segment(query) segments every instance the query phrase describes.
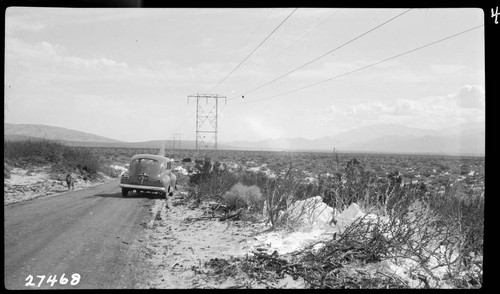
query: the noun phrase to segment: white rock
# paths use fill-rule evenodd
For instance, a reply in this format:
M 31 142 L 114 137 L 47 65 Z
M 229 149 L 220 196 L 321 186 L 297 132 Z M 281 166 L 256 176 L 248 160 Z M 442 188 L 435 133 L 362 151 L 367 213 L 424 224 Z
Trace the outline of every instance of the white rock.
M 356 203 L 352 203 L 350 206 L 335 217 L 337 221 L 345 223 L 343 224 L 345 225 L 351 223 L 355 220 L 360 217 L 362 217 L 366 214 L 364 214 Z
M 307 199 L 294 202 L 287 210 L 289 216 L 292 220 L 296 220 L 305 225 L 310 225 L 313 227 L 323 227 L 327 225 L 331 222 L 334 212 L 333 208 L 329 206 L 323 202 L 321 196 L 316 196 Z

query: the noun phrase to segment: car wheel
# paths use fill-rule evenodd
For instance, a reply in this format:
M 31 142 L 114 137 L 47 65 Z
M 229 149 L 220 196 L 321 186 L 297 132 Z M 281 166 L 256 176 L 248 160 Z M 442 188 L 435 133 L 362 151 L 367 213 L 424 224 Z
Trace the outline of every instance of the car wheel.
M 124 188 L 122 188 L 122 196 L 125 197 L 128 195 L 129 190 Z

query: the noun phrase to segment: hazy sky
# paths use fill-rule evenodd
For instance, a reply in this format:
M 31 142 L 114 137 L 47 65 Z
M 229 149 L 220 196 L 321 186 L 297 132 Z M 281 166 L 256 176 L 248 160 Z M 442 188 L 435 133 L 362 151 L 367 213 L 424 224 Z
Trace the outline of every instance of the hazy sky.
M 248 140 L 284 137 L 313 139 L 368 125 L 392 123 L 421 128 L 438 129 L 469 122 L 485 122 L 484 26 L 376 65 L 370 65 L 483 24 L 483 11 L 479 9 L 413 9 L 403 14 L 408 9 L 347 9 L 273 8 L 243 9 L 29 8 L 10 7 L 6 12 L 5 53 L 5 122 L 59 126 L 126 141 L 140 141 L 170 138 L 173 133 L 180 133 L 183 139 L 195 140 L 196 122 L 196 100 L 186 98 L 195 93 L 212 93 L 228 97 L 227 102 L 219 101 L 219 141 Z M 333 52 L 288 75 L 254 91 L 253 90 L 333 50 Z

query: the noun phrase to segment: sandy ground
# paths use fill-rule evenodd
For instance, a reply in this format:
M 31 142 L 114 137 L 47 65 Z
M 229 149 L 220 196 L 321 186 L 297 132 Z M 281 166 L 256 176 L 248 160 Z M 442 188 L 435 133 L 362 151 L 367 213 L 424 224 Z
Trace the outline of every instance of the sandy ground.
M 147 226 L 148 238 L 145 250 L 156 270 L 148 285 L 151 288 L 163 289 L 180 288 L 225 288 L 237 286 L 248 282 L 249 278 L 243 273 L 238 273 L 234 277 L 224 278 L 216 278 L 210 274 L 210 269 L 204 264 L 212 259 L 229 259 L 234 257 L 244 258 L 251 249 L 259 234 L 266 231 L 267 227 L 263 224 L 240 221 L 221 221 L 217 218 L 191 221 L 202 216 L 204 209 L 210 209 L 203 205 L 195 208 L 185 203 L 183 198 L 188 194 L 184 191 L 177 191 L 172 198 L 170 208 L 167 209 L 165 200 L 157 200 L 153 208 L 156 213 L 155 219 Z M 290 276 L 270 286 L 288 288 L 303 288 L 303 281 L 294 281 Z M 254 288 L 264 288 L 268 286 L 254 281 L 250 287 Z

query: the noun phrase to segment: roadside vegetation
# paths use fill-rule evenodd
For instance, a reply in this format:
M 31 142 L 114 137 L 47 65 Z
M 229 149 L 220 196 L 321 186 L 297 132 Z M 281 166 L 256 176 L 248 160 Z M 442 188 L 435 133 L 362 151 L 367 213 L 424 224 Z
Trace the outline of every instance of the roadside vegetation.
M 295 204 L 310 197 L 320 196 L 323 202 L 336 211 L 342 211 L 354 203 L 370 214 L 371 218 L 359 218 L 328 242 L 323 242 L 321 249 L 314 253 L 311 248 L 299 254 L 293 268 L 290 261 L 259 253 L 249 259 L 236 261 L 251 278 L 264 270 L 267 275 L 274 272 L 274 278 L 282 277 L 285 272 L 295 277 L 301 276 L 310 288 L 409 288 L 414 287 L 393 276 L 383 275 L 369 278 L 365 275 L 348 271 L 348 265 L 355 263 L 362 265 L 389 260 L 394 263 L 405 261 L 411 267 L 406 270 L 425 288 L 435 288 L 443 281 L 455 288 L 480 288 L 482 284 L 482 267 L 484 224 L 484 187 L 469 181 L 454 181 L 438 182 L 438 189 L 433 189 L 425 179 L 405 181 L 405 175 L 394 168 L 386 172 L 376 164 L 374 168 L 355 157 L 341 159 L 339 154 L 333 153 L 326 160 L 323 172 L 318 174 L 315 181 L 305 181 L 304 166 L 308 163 L 291 158 L 288 163 L 274 161 L 273 176 L 257 171 L 240 168 L 229 168 L 227 164 L 205 158 L 196 160 L 188 183 L 192 187 L 191 198 L 199 201 L 215 201 L 220 203 L 213 209 L 223 211 L 226 219 L 228 215 L 237 217 L 232 219 L 253 219 L 267 222 L 275 229 L 295 230 L 299 219 L 306 215 L 315 215 L 310 207 L 302 204 L 300 213 L 288 213 Z M 460 175 L 470 175 L 472 160 L 456 167 Z M 448 172 L 450 163 L 434 162 L 437 169 Z M 433 273 L 437 268 L 447 273 L 439 278 Z M 211 262 L 210 266 L 217 267 L 218 262 Z M 408 163 L 403 168 L 409 169 L 412 165 Z M 385 172 L 381 178 L 381 171 Z
M 48 140 L 28 140 L 24 141 L 10 141 L 4 142 L 4 176 L 8 176 L 12 167 L 32 168 L 34 166 L 50 165 L 52 174 L 62 174 L 74 172 L 84 175 L 90 179 L 97 178 L 99 172 L 113 176 L 113 172 L 108 166 L 104 165 L 101 157 L 89 148 L 67 146 L 57 142 Z

